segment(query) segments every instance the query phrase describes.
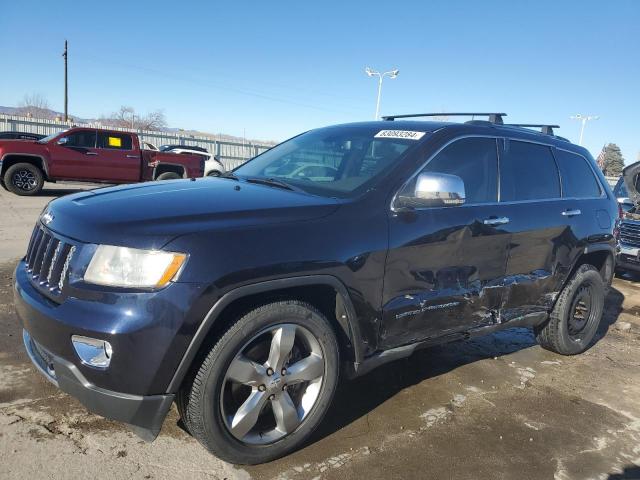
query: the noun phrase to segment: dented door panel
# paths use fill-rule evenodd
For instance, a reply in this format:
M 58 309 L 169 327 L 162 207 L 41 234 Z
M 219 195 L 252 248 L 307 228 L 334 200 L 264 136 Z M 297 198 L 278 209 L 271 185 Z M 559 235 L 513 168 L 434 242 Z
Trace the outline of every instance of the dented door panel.
M 503 216 L 503 207 L 499 205 L 469 206 L 427 209 L 397 215 L 390 220 L 390 246 L 386 268 L 383 301 L 383 318 L 380 335 L 382 346 L 391 347 L 493 323 L 502 300 L 508 246 L 511 235 L 501 226 L 489 226 L 482 223 L 485 218 Z

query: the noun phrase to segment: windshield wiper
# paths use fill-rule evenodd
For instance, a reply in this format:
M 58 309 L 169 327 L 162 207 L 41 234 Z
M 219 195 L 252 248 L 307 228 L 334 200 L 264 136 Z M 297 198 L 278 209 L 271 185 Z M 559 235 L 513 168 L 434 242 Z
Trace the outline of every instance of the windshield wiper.
M 245 179 L 247 182 L 266 185 L 281 188 L 293 191 L 297 190 L 290 185 L 284 182 L 277 180 L 273 178 L 257 177 L 250 177 Z
M 228 172 L 226 172 L 220 175 L 219 174 L 219 178 L 225 178 L 234 180 L 238 181 L 239 179 L 235 174 L 230 171 Z

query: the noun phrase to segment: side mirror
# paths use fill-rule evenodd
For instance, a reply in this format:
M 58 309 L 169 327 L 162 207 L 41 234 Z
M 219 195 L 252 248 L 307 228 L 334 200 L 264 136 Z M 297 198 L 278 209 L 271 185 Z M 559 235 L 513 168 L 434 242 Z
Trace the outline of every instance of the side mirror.
M 68 143 L 68 138 L 66 137 L 61 137 L 57 142 L 58 145 L 64 145 Z
M 464 183 L 462 179 L 455 175 L 428 172 L 430 173 L 421 173 L 417 176 L 413 190 L 409 189 L 405 189 L 397 198 L 396 203 L 398 208 L 412 208 L 443 207 L 458 206 L 464 204 L 466 197 Z

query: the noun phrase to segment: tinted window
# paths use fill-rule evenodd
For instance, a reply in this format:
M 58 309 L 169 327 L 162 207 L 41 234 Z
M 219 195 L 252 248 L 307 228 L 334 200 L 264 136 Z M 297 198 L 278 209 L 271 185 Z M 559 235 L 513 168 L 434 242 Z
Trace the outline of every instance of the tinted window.
M 620 177 L 614 188 L 613 192 L 616 197 L 619 198 L 625 198 L 629 197 L 626 186 L 624 182 L 624 178 Z
M 71 134 L 66 137 L 68 140 L 66 146 L 72 147 L 87 148 L 95 148 L 96 140 L 96 131 L 80 131 Z
M 118 149 L 123 150 L 132 150 L 132 140 L 131 136 L 127 134 L 123 134 L 112 132 L 100 132 L 98 135 L 98 148 Z
M 501 194 L 501 201 L 514 201 L 547 199 L 560 197 L 560 185 L 557 167 L 549 147 L 531 143 L 507 140 L 500 162 Z
M 561 174 L 563 187 L 563 196 L 574 198 L 586 198 L 599 197 L 601 193 L 599 185 L 591 169 L 584 158 L 575 154 L 561 150 L 556 150 L 555 154 Z
M 435 172 L 456 175 L 462 179 L 465 185 L 466 203 L 488 203 L 497 201 L 497 168 L 498 164 L 496 146 L 496 140 L 489 138 L 465 138 L 452 143 L 435 156 L 424 168 L 422 172 Z

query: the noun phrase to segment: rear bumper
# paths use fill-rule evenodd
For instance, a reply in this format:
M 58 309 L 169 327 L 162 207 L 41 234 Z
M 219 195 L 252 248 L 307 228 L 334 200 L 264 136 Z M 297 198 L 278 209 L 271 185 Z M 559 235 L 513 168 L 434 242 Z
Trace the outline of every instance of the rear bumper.
M 78 399 L 89 411 L 113 420 L 121 421 L 130 425 L 135 433 L 145 440 L 150 441 L 154 440 L 158 434 L 168 411 L 174 399 L 174 394 L 142 396 L 127 394 L 103 389 L 94 385 L 87 380 L 73 363 L 52 354 L 30 337 L 28 331 L 23 329 L 23 339 L 26 350 L 31 360 L 38 370 L 50 381 L 56 385 L 63 391 Z

